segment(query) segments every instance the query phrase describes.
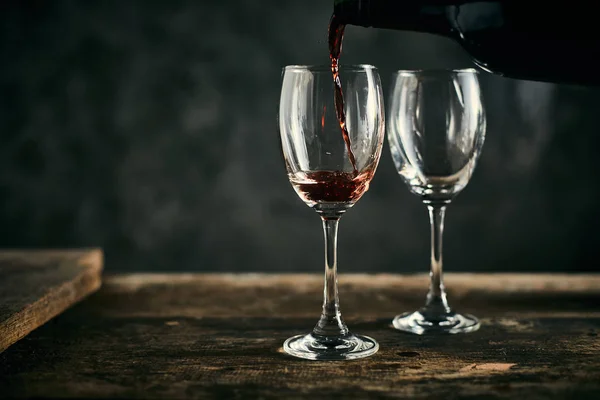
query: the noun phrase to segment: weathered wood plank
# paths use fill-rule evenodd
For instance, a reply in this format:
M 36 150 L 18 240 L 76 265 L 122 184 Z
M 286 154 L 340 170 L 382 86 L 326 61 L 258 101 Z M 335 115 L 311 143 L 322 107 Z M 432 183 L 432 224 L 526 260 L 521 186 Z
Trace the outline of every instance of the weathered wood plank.
M 101 282 L 102 254 L 101 250 L 61 251 L 0 251 L 0 353 L 8 347 L 100 287 Z
M 345 275 L 340 276 L 342 310 L 351 329 L 378 339 L 382 349 L 372 358 L 347 362 L 318 362 L 294 359 L 280 351 L 285 338 L 312 328 L 320 310 L 322 277 L 314 275 L 186 275 L 133 275 L 108 277 L 101 290 L 0 354 L 0 393 L 11 397 L 150 398 L 413 398 L 496 398 L 501 399 L 600 398 L 600 276 L 477 275 L 447 274 L 451 303 L 458 309 L 482 317 L 482 328 L 476 333 L 446 337 L 424 337 L 400 333 L 390 328 L 392 315 L 421 305 L 426 291 L 427 276 Z

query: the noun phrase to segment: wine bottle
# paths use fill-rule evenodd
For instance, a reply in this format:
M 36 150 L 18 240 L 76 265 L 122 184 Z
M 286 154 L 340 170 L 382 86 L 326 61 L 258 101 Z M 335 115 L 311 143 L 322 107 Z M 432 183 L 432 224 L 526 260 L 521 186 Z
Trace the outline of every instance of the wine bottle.
M 422 32 L 446 36 L 458 42 L 470 55 L 476 65 L 486 71 L 511 78 L 569 84 L 589 85 L 593 86 L 600 85 L 600 18 L 588 4 L 580 0 L 548 2 L 537 2 L 529 0 L 479 1 L 424 0 L 334 0 L 334 15 L 341 24 L 378 28 Z

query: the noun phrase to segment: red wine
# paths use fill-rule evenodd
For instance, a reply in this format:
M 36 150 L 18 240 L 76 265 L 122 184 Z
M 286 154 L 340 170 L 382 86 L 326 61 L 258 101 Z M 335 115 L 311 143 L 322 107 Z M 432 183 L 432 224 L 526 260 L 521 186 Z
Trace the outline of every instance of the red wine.
M 478 66 L 487 71 L 511 78 L 593 86 L 600 85 L 600 31 L 598 27 L 598 14 L 592 11 L 583 1 L 560 2 L 545 2 L 502 0 L 481 1 L 477 0 L 334 0 L 333 12 L 340 24 L 387 29 L 422 32 L 444 36 L 454 40 L 462 46 Z
M 305 173 L 303 177 L 299 177 L 295 175 L 290 175 L 290 180 L 293 186 L 304 201 L 311 205 L 322 202 L 343 203 L 352 203 L 357 201 L 368 189 L 373 173 L 369 170 L 357 175 L 353 173 L 334 171 L 318 171 Z
M 351 148 L 351 144 L 347 128 L 344 107 L 344 100 L 341 82 L 339 76 L 339 59 L 341 54 L 343 38 L 345 28 L 345 24 L 340 23 L 334 13 L 330 21 L 328 33 L 328 41 L 332 72 L 334 84 L 334 101 L 336 113 L 351 164 L 353 169 L 354 175 L 358 174 L 355 157 Z

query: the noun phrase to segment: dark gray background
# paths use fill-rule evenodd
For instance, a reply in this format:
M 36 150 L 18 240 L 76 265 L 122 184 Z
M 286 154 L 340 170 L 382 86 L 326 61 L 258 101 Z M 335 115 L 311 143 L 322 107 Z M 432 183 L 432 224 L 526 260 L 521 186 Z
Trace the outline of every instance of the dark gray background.
M 282 159 L 276 121 L 282 66 L 329 62 L 325 38 L 333 1 L 232 0 L 210 1 L 6 1 L 0 3 L 0 247 L 52 247 L 103 246 L 109 271 L 321 271 L 323 254 L 320 219 L 300 201 L 288 183 Z M 445 261 L 446 271 L 579 271 L 596 269 L 599 179 L 596 166 L 600 121 L 600 90 L 519 81 L 483 74 L 482 83 L 488 115 L 488 133 L 482 157 L 469 186 L 447 210 Z M 409 193 L 393 168 L 387 145 L 369 193 L 344 217 L 340 226 L 340 270 L 345 271 L 425 272 L 429 261 L 428 219 L 425 207 Z M 469 66 L 469 60 L 460 47 L 444 39 L 426 35 L 349 27 L 341 62 L 377 64 L 385 85 L 394 69 Z

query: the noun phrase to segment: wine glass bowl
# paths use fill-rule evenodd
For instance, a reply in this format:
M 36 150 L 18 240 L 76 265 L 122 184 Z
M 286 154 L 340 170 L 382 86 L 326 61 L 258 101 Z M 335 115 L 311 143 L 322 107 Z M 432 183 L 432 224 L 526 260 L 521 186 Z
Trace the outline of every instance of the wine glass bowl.
M 482 148 L 485 136 L 485 117 L 476 70 L 472 69 L 450 70 L 399 71 L 395 74 L 388 114 L 388 140 L 393 161 L 400 175 L 413 193 L 421 197 L 424 202 L 450 202 L 469 182 Z
M 387 133 L 390 150 L 396 169 L 412 193 L 418 196 L 428 208 L 431 228 L 431 282 L 426 304 L 421 310 L 400 315 L 393 319 L 395 329 L 419 334 L 432 333 L 463 333 L 479 329 L 479 322 L 476 317 L 454 313 L 448 304 L 442 278 L 442 239 L 446 207 L 468 184 L 480 155 L 485 138 L 486 118 L 477 73 L 474 69 L 452 70 L 398 71 L 394 76 L 387 115 L 388 121 Z
M 339 66 L 339 82 L 344 90 L 343 95 L 334 83 L 331 66 L 295 66 L 284 67 L 279 112 L 279 129 L 284 159 L 290 183 L 301 199 L 321 216 L 325 241 L 325 286 L 323 307 L 321 317 L 311 333 L 294 336 L 285 341 L 283 348 L 286 353 L 301 358 L 316 360 L 345 360 L 365 357 L 376 353 L 380 345 L 372 338 L 351 333 L 341 317 L 337 287 L 337 233 L 339 220 L 366 192 L 379 162 L 384 138 L 385 122 L 382 88 L 376 67 L 367 65 Z
M 335 103 L 335 93 L 330 66 L 301 66 L 295 65 L 284 68 L 279 115 L 280 134 L 285 162 L 290 182 L 302 200 L 316 211 L 349 209 L 367 191 L 380 157 L 384 135 L 385 124 L 381 85 L 376 68 L 369 65 L 343 66 L 339 68 L 340 81 L 347 95 L 343 98 L 345 123 L 348 134 L 347 143 L 342 133 Z

